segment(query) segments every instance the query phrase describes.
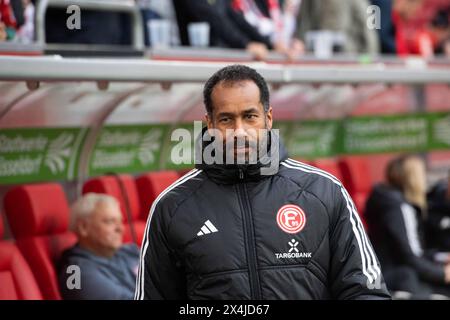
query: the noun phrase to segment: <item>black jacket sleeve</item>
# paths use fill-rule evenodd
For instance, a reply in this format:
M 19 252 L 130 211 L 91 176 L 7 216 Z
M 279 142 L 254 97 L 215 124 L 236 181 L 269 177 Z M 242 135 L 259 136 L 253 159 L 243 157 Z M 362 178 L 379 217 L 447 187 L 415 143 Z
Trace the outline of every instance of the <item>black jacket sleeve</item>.
M 170 221 L 170 209 L 163 201 L 156 204 L 154 210 L 151 210 L 147 224 L 141 250 L 141 256 L 135 295 L 135 300 L 145 300 L 149 299 L 156 300 L 169 300 L 186 299 L 186 293 L 184 273 L 168 241 L 167 232 Z
M 430 232 L 436 233 L 440 233 L 444 230 L 448 230 L 449 228 L 442 225 L 443 219 L 447 219 L 450 218 L 450 199 L 447 198 L 447 192 L 448 185 L 447 181 L 443 180 L 437 183 L 431 190 L 427 195 L 428 209 L 428 215 L 426 223 L 430 230 Z M 434 236 L 435 234 L 430 235 Z
M 408 204 L 395 203 L 386 207 L 382 215 L 383 219 L 382 223 L 385 225 L 387 233 L 386 237 L 389 237 L 392 241 L 395 249 L 402 261 L 413 268 L 418 272 L 419 276 L 426 280 L 440 283 L 444 283 L 445 276 L 443 267 L 435 262 L 429 260 L 422 254 L 413 251 L 412 244 L 412 238 L 419 239 L 418 230 L 414 229 L 410 226 L 408 227 L 402 210 L 407 210 L 404 206 Z M 410 233 L 408 237 L 408 232 Z
M 330 253 L 331 257 L 330 266 L 330 276 L 331 292 L 334 299 L 389 299 L 390 297 L 381 272 L 380 265 L 370 242 L 365 232 L 353 202 L 344 187 L 340 186 L 336 188 L 335 196 L 336 202 L 334 209 L 331 213 L 330 238 Z

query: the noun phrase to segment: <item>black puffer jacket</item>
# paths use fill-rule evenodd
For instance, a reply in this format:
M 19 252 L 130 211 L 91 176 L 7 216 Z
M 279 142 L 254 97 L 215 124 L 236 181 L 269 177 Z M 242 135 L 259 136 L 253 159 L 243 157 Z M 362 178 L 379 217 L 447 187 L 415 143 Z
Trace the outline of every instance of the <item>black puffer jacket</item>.
M 335 178 L 318 169 L 287 158 L 281 145 L 281 156 L 279 168 L 274 175 L 260 175 L 260 164 L 245 166 L 227 165 L 200 165 L 164 191 L 152 205 L 141 252 L 141 261 L 135 299 L 372 299 L 389 298 L 378 262 L 347 192 Z
M 448 193 L 448 181 L 442 180 L 437 183 L 430 191 L 427 195 L 428 203 L 429 207 L 427 223 L 427 235 L 428 245 L 441 251 L 450 251 L 450 200 L 447 195 Z

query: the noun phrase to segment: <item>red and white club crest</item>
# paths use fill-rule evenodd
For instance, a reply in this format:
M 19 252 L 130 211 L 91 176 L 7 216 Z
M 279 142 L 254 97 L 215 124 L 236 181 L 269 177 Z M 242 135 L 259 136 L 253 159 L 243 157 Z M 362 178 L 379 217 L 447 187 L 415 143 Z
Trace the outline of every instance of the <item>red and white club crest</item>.
M 283 206 L 278 210 L 277 217 L 277 222 L 279 227 L 284 231 L 288 233 L 293 234 L 300 232 L 304 227 L 306 223 L 306 216 L 304 212 L 300 207 L 296 205 L 289 204 Z

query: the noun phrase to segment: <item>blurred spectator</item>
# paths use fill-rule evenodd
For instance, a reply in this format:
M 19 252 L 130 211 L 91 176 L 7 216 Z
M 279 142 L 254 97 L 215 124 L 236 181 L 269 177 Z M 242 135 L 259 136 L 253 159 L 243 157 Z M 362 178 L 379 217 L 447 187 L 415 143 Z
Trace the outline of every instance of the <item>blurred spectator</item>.
M 450 24 L 449 20 L 450 12 L 450 6 L 446 8 L 439 10 L 435 15 L 430 24 L 429 28 L 434 46 L 434 53 L 438 55 L 441 54 L 446 54 L 445 49 L 450 43 Z
M 19 29 L 23 25 L 25 21 L 24 16 L 24 6 L 21 0 L 0 0 L 0 41 L 11 40 L 15 39 L 17 29 Z
M 432 44 L 429 35 L 421 28 L 412 33 L 407 27 L 407 22 L 413 18 L 422 7 L 424 4 L 423 0 L 394 0 L 392 18 L 395 28 L 395 34 L 396 54 L 402 56 L 412 54 L 420 54 L 424 56 L 430 56 L 432 53 Z
M 382 184 L 375 186 L 366 204 L 366 215 L 371 239 L 380 261 L 388 288 L 394 291 L 406 291 L 412 294 L 416 298 L 429 298 L 433 294 L 442 294 L 450 297 L 450 264 L 449 255 L 445 254 L 443 263 L 436 262 L 433 258 L 433 252 L 425 250 L 424 241 L 424 231 L 427 207 L 426 202 L 426 175 L 424 162 L 419 157 L 408 155 L 393 159 L 388 165 L 386 175 L 387 185 Z
M 396 54 L 401 56 L 411 54 L 420 54 L 427 57 L 433 54 L 432 42 L 429 33 L 422 28 L 412 28 L 407 25 L 417 14 L 424 4 L 424 0 L 372 0 L 372 3 L 380 7 L 381 15 L 381 27 L 379 31 L 382 53 Z
M 1 21 L 0 22 L 0 42 L 8 40 L 7 39 L 7 33 L 5 24 Z
M 22 2 L 24 10 L 23 17 L 24 15 L 24 22 L 22 26 L 18 29 L 17 33 L 18 41 L 25 43 L 29 43 L 33 41 L 34 39 L 34 22 L 35 8 L 33 4 L 30 0 L 22 0 Z
M 431 245 L 441 251 L 450 251 L 450 170 L 448 180 L 439 181 L 430 191 L 427 196 L 429 208 L 428 231 L 428 239 Z
M 78 244 L 64 252 L 60 263 L 59 274 L 59 282 L 62 295 L 64 299 L 99 299 L 104 300 L 127 299 L 133 299 L 134 295 L 136 277 L 139 260 L 139 249 L 134 245 L 122 245 L 122 239 L 124 228 L 119 204 L 115 198 L 102 194 L 88 193 L 74 203 L 71 209 L 71 229 L 78 235 Z M 72 288 L 68 286 L 71 274 L 67 272 L 68 266 L 79 266 L 80 274 L 80 288 Z
M 296 46 L 300 46 L 298 48 L 303 54 L 304 48 L 303 42 L 294 36 L 297 28 L 297 22 L 296 22 L 300 7 L 301 3 L 301 0 L 285 0 L 281 1 L 282 5 L 282 22 L 283 26 L 279 36 L 278 37 L 277 42 L 281 42 L 285 47 L 297 49 Z
M 443 53 L 446 57 L 450 59 L 450 38 L 446 40 L 443 45 Z
M 375 54 L 379 53 L 379 45 L 376 31 L 368 28 L 367 23 L 368 16 L 367 11 L 369 4 L 368 0 L 302 0 L 297 22 L 297 35 L 302 41 L 306 41 L 307 33 L 311 31 L 316 31 L 325 30 L 339 32 L 344 35 L 345 41 L 341 48 L 335 50 L 354 54 L 360 53 Z
M 264 37 L 269 47 L 280 53 L 286 54 L 289 58 L 293 59 L 303 53 L 304 49 L 303 43 L 298 39 L 293 37 L 296 25 L 296 18 L 298 14 L 300 4 L 300 0 L 290 0 L 282 1 L 282 5 L 276 0 L 232 0 L 232 5 L 234 14 L 231 15 L 241 30 L 247 30 L 248 33 L 255 32 Z
M 237 24 L 234 15 L 235 14 L 230 0 L 198 0 L 194 1 L 188 0 L 173 0 L 173 2 L 177 18 L 180 36 L 182 45 L 190 45 L 187 28 L 188 24 L 192 22 L 207 22 L 210 27 L 210 45 L 214 47 L 236 48 L 245 49 L 256 57 L 255 58 L 260 60 L 266 57 L 271 46 L 270 40 L 266 37 L 260 35 L 258 31 L 253 28 L 242 28 L 242 25 Z

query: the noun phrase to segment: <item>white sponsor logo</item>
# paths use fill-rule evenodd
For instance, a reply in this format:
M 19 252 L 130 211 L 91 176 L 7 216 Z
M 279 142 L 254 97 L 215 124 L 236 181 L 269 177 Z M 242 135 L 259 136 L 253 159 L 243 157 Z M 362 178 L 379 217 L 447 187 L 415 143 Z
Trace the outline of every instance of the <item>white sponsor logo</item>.
M 287 243 L 292 247 L 289 249 L 289 253 L 293 251 L 294 250 L 296 251 L 294 252 L 299 252 L 299 250 L 295 247 L 298 245 L 298 241 L 297 241 L 294 239 L 293 239 L 289 242 Z
M 288 242 L 289 247 L 290 247 L 288 252 L 282 253 L 275 253 L 275 255 L 277 259 L 296 258 L 311 258 L 313 253 L 309 252 L 299 252 L 298 248 L 297 247 L 299 243 L 297 240 L 293 239 Z

